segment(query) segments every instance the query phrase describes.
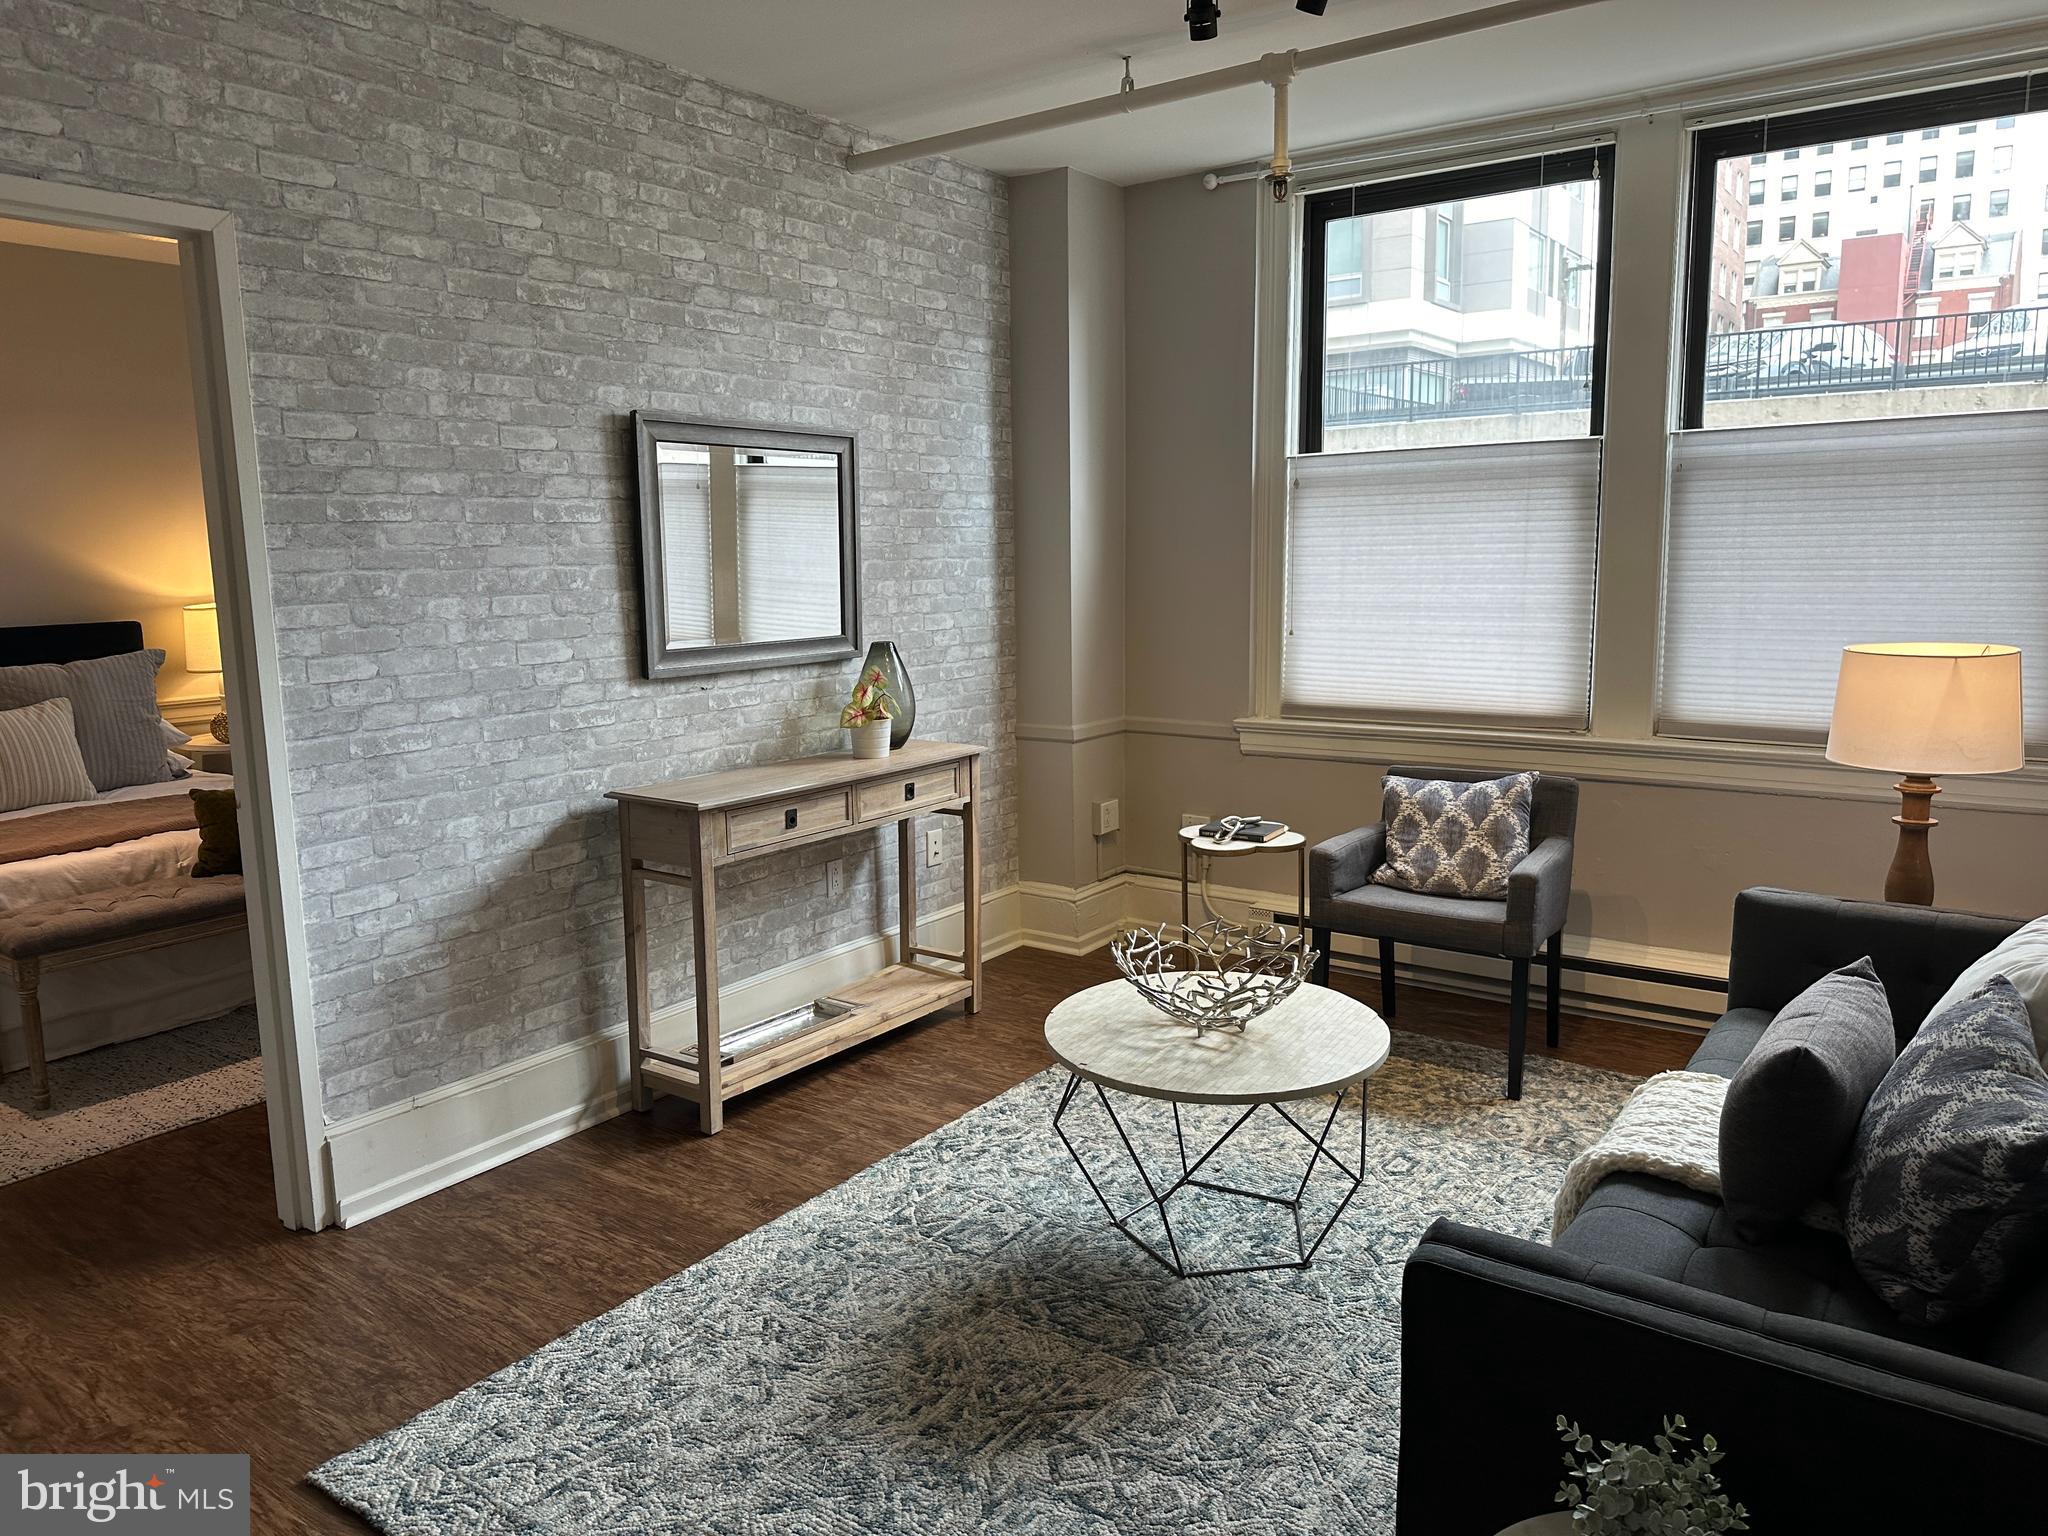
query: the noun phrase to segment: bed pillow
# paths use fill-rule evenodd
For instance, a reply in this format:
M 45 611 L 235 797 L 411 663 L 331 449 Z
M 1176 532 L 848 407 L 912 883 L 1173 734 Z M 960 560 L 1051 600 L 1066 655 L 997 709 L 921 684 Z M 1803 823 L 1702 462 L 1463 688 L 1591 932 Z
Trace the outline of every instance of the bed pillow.
M 76 739 L 69 700 L 57 698 L 20 708 L 0 710 L 0 813 L 92 799 L 95 792 Z
M 16 708 L 57 698 L 70 699 L 79 748 L 94 785 L 101 791 L 165 781 L 173 776 L 166 752 L 156 691 L 156 676 L 166 656 L 162 649 L 154 648 L 62 664 L 41 664 L 0 669 L 0 709 Z
M 208 878 L 226 875 L 239 875 L 242 871 L 235 793 L 234 789 L 214 790 L 194 789 L 189 791 L 201 837 L 200 847 L 192 872 L 194 878 Z
M 1797 1224 L 1811 1202 L 1830 1196 L 1850 1153 L 1866 1107 L 1896 1058 L 1896 1037 L 1886 993 L 1869 957 L 1820 978 L 1781 1009 L 1736 1072 L 1726 1093 L 1719 1134 L 1723 1203 L 1742 1237 L 1755 1243 Z
M 1872 1098 L 1856 1137 L 1843 1225 L 1856 1270 L 1903 1321 L 1936 1326 L 1995 1306 L 2016 1287 L 2034 1283 L 2048 1257 L 2048 1076 L 2037 1057 L 2025 1004 L 2007 979 L 1995 976 L 1980 992 L 1953 1004 L 1921 1027 Z
M 1506 895 L 1508 874 L 1530 851 L 1531 812 L 1537 773 L 1525 772 L 1490 781 L 1468 782 L 1425 780 L 1389 775 L 1383 781 L 1384 862 L 1370 877 L 1375 884 L 1431 895 L 1499 900 Z
M 1977 993 L 1995 976 L 2004 976 L 2013 986 L 2026 1006 L 2038 1058 L 2048 1065 L 2048 916 L 2030 921 L 1995 947 L 1991 952 L 1967 967 L 1928 1014 L 1928 1022 L 1942 1014 L 1956 1003 Z

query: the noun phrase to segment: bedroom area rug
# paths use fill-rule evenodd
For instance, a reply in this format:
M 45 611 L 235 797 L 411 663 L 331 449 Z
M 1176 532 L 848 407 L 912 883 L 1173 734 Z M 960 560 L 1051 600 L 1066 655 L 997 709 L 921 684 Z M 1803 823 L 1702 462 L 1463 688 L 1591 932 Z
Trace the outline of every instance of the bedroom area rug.
M 16 1069 L 0 1077 L 0 1186 L 263 1101 L 264 1085 L 254 1004 L 155 1035 L 79 1053 L 50 1063 L 51 1109 L 31 1109 L 28 1071 Z
M 1113 1229 L 1051 1128 L 1065 1073 L 1047 1071 L 410 1421 L 312 1471 L 310 1481 L 393 1536 L 433 1533 L 770 1532 L 815 1536 L 856 1531 L 1234 1533 L 1390 1531 L 1398 1434 L 1400 1273 L 1420 1234 L 1439 1214 L 1541 1238 L 1565 1167 L 1621 1109 L 1633 1078 L 1532 1058 L 1523 1101 L 1501 1100 L 1501 1052 L 1396 1033 L 1395 1054 L 1371 1084 L 1364 1183 L 1311 1268 L 1192 1281 L 1177 1280 Z M 1306 1161 L 1300 1136 L 1263 1110 L 1228 1149 L 1240 1161 L 1220 1176 L 1292 1186 Z M 1183 1242 L 1233 1252 L 1288 1241 L 1251 1202 L 1230 1202 L 1230 1215 L 1197 1207 L 1176 1218 Z M 1125 1119 L 1155 1176 L 1177 1160 L 1166 1105 Z M 1098 1175 L 1112 1167 L 1113 1131 L 1097 1106 L 1067 1122 Z M 1311 1184 L 1309 1221 L 1328 1216 L 1344 1181 L 1333 1172 Z M 1358 1122 L 1347 1106 L 1330 1143 L 1348 1163 L 1358 1154 Z M 1103 1184 L 1112 1200 L 1143 1195 L 1129 1171 Z

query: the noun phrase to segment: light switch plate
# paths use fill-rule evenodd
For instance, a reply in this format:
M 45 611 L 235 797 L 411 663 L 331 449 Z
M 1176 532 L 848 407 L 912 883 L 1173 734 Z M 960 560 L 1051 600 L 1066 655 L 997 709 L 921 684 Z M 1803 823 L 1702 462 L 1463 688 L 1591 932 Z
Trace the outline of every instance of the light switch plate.
M 845 859 L 836 858 L 827 862 L 828 895 L 830 899 L 837 900 L 842 898 L 845 892 L 846 878 Z
M 1120 801 L 1116 799 L 1108 799 L 1094 803 L 1094 835 L 1103 836 L 1117 832 L 1120 828 Z
M 925 830 L 925 867 L 936 867 L 941 864 L 943 856 L 942 834 L 939 828 L 931 828 Z

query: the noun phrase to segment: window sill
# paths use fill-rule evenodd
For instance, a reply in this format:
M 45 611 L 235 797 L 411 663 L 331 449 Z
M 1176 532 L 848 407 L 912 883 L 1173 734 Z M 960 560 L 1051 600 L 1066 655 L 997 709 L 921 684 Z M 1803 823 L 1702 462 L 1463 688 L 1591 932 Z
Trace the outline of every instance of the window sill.
M 1370 763 L 1417 761 L 1456 767 L 1549 771 L 1595 782 L 1654 785 L 1842 800 L 1896 802 L 1895 775 L 1828 763 L 1820 748 L 1662 738 L 1637 740 L 1504 728 L 1375 723 L 1316 718 L 1246 717 L 1233 722 L 1243 754 Z M 2048 813 L 2048 763 L 2032 762 L 2013 774 L 1946 778 L 1939 807 Z

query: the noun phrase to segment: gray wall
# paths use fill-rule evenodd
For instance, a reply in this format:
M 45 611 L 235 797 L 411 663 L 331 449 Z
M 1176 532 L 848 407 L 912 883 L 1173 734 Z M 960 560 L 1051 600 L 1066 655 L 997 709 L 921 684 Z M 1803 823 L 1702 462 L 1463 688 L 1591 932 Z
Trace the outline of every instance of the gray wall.
M 1122 189 L 1068 168 L 1017 178 L 1012 184 L 1018 530 L 1019 675 L 1020 875 L 1027 881 L 1081 887 L 1122 869 L 1122 834 L 1094 835 L 1092 807 L 1125 794 L 1121 722 L 1126 714 L 1125 407 L 1125 266 Z
M 1015 879 L 1007 211 L 1000 181 L 950 163 L 849 176 L 846 130 L 779 105 L 450 0 L 297 0 L 291 3 L 11 4 L 0 37 L 0 169 L 224 208 L 239 218 L 256 412 L 327 1115 L 347 1117 L 573 1039 L 623 1018 L 615 833 L 605 788 L 839 746 L 835 715 L 853 664 L 681 683 L 640 682 L 632 493 L 624 414 L 634 408 L 858 433 L 867 630 L 897 639 L 918 686 L 920 734 L 987 744 L 986 882 L 996 889 Z M 826 901 L 822 848 L 746 865 L 722 900 L 727 980 L 878 930 L 892 909 L 875 842 L 859 843 L 847 901 Z M 657 904 L 657 1004 L 687 997 L 680 900 Z
M 1205 192 L 1196 178 L 1134 186 L 1126 191 L 1127 266 L 1129 627 L 1126 847 L 1130 868 L 1166 875 L 1178 870 L 1174 834 L 1181 814 L 1251 809 L 1286 820 L 1320 839 L 1374 818 L 1383 764 L 1243 756 L 1228 722 L 1249 712 L 1252 404 L 1256 182 Z M 1571 932 L 1657 948 L 1725 954 L 1734 893 L 1755 883 L 1877 899 L 1895 841 L 1891 806 L 1863 801 L 1653 785 L 1588 782 L 1583 786 Z M 1932 844 L 1941 904 L 2033 917 L 2043 909 L 2042 869 L 2048 866 L 2048 816 L 1945 808 Z M 1225 878 L 1284 893 L 1291 872 L 1276 862 L 1270 870 L 1232 869 Z M 1360 571 L 1362 600 L 1370 602 L 1371 570 Z M 1655 586 L 1654 562 L 1637 577 Z

